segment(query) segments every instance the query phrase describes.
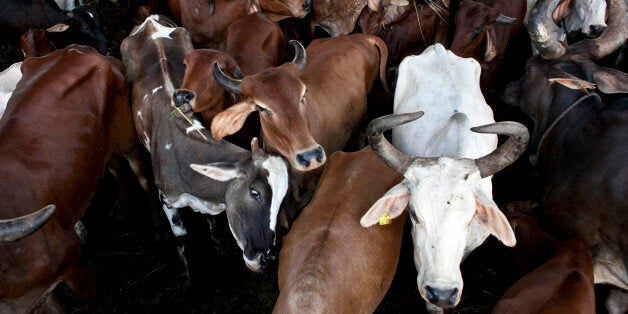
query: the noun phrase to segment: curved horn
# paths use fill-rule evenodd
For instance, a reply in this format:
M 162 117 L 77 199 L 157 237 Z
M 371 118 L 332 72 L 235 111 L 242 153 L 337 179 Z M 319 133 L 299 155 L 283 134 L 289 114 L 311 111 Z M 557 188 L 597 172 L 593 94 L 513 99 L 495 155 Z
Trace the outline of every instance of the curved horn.
M 628 18 L 626 12 L 626 4 L 624 0 L 608 0 L 608 18 L 607 27 L 603 33 L 597 38 L 584 40 L 574 44 L 570 48 L 570 53 L 580 54 L 592 59 L 600 59 L 608 55 L 620 47 L 625 42 L 628 37 Z
M 516 18 L 512 18 L 501 14 L 495 19 L 496 23 L 500 24 L 509 25 L 514 23 L 518 20 Z
M 306 58 L 307 58 L 305 49 L 301 43 L 299 41 L 295 40 L 290 40 L 289 43 L 291 44 L 295 51 L 295 56 L 293 60 L 292 61 L 299 69 L 302 72 L 306 64 Z
M 397 126 L 417 119 L 425 113 L 419 110 L 419 112 L 400 114 L 393 114 L 377 118 L 370 122 L 367 128 L 367 133 L 369 141 L 369 144 L 376 155 L 386 163 L 389 167 L 402 174 L 406 171 L 407 167 L 413 162 L 413 158 L 404 154 L 387 141 L 383 135 L 383 132 Z
M 0 220 L 0 243 L 16 241 L 21 239 L 31 234 L 40 228 L 54 212 L 56 207 L 55 205 L 49 205 L 36 212 L 28 215 L 17 218 L 6 220 Z
M 263 160 L 265 156 L 265 151 L 261 148 L 259 146 L 259 142 L 257 137 L 253 137 L 251 141 L 251 148 L 252 158 L 254 161 L 259 160 Z
M 538 0 L 531 11 L 530 15 L 525 24 L 529 32 L 532 44 L 538 51 L 540 56 L 545 59 L 557 59 L 565 53 L 565 48 L 557 38 L 554 38 L 553 34 L 559 31 L 552 18 L 552 12 L 556 7 L 559 0 Z
M 209 0 L 207 1 L 208 7 L 208 11 L 207 16 L 212 16 L 215 10 L 215 0 Z
M 471 128 L 472 131 L 479 133 L 491 133 L 509 136 L 508 140 L 503 144 L 498 147 L 492 152 L 482 157 L 474 160 L 479 169 L 481 177 L 487 177 L 492 175 L 514 162 L 525 150 L 529 139 L 529 133 L 527 128 L 523 125 L 517 122 L 507 121 L 495 123 Z
M 241 94 L 241 84 L 242 80 L 234 79 L 226 75 L 221 69 L 217 61 L 214 61 L 213 66 L 213 74 L 215 79 L 219 86 L 220 86 L 227 91 L 231 93 L 237 94 Z

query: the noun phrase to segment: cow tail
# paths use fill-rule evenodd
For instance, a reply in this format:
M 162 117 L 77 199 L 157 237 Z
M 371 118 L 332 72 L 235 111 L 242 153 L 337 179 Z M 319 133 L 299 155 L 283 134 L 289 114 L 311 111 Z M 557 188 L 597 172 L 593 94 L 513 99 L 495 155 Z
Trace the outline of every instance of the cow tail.
M 376 46 L 378 48 L 380 55 L 379 69 L 380 79 L 383 87 L 386 92 L 389 93 L 391 92 L 387 84 L 386 76 L 386 72 L 388 53 L 387 47 L 385 43 L 381 38 L 374 36 L 369 36 L 369 42 Z

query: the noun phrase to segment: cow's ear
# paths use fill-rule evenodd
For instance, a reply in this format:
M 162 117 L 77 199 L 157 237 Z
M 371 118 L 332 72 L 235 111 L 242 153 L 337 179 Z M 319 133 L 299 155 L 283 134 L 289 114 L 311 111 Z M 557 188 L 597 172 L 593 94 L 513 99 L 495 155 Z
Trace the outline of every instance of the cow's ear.
M 597 85 L 598 89 L 602 92 L 606 94 L 624 93 L 628 93 L 628 74 L 614 69 L 605 67 L 597 66 L 592 74 L 593 80 Z
M 486 32 L 486 47 L 484 55 L 484 60 L 485 62 L 489 62 L 494 59 L 497 53 L 497 50 L 495 44 L 494 45 L 495 39 L 495 32 L 493 24 L 489 27 L 487 27 Z
M 404 184 L 405 180 L 396 185 L 387 192 L 371 206 L 371 208 L 361 217 L 360 224 L 364 227 L 369 227 L 381 221 L 380 220 L 385 214 L 393 219 L 399 216 L 405 209 L 408 204 L 410 196 L 410 192 L 406 185 Z
M 222 182 L 237 178 L 243 175 L 240 170 L 235 167 L 235 164 L 226 162 L 217 162 L 204 165 L 194 164 L 190 164 L 190 167 L 197 172 L 210 178 Z
M 67 30 L 70 26 L 66 24 L 62 23 L 60 23 L 55 25 L 54 25 L 46 29 L 46 32 L 63 32 Z
M 233 134 L 241 129 L 249 114 L 258 109 L 255 103 L 245 101 L 234 105 L 216 115 L 211 122 L 211 132 L 213 137 L 217 140 L 222 140 L 225 136 Z
M 493 200 L 487 196 L 480 190 L 475 192 L 476 208 L 476 213 L 474 218 L 481 226 L 487 230 L 499 240 L 507 246 L 511 247 L 515 246 L 516 242 L 515 236 L 510 224 L 504 214 L 499 209 Z
M 564 19 L 572 12 L 573 8 L 572 4 L 572 0 L 560 0 L 559 4 L 556 7 L 552 13 L 552 17 L 553 21 L 557 24 L 560 24 L 563 19 Z

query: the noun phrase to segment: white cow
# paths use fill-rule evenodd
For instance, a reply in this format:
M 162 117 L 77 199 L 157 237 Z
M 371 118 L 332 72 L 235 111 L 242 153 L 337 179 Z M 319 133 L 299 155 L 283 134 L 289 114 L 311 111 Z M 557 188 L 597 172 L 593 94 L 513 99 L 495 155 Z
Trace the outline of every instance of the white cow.
M 21 66 L 22 62 L 18 62 L 13 64 L 6 69 L 0 73 L 0 118 L 1 118 L 6 108 L 8 102 L 11 97 L 13 92 L 15 89 L 18 82 L 22 78 Z
M 404 180 L 379 199 L 361 219 L 361 224 L 366 227 L 388 218 L 395 218 L 407 207 L 411 217 L 415 264 L 418 272 L 417 282 L 420 294 L 427 302 L 429 311 L 441 312 L 443 308 L 451 308 L 458 304 L 463 286 L 460 262 L 492 233 L 507 246 L 515 246 L 515 236 L 507 220 L 492 199 L 491 175 L 514 161 L 524 151 L 529 133 L 523 125 L 513 122 L 504 122 L 475 129 L 476 131 L 510 135 L 509 140 L 498 148 L 496 134 L 478 134 L 469 130 L 473 126 L 494 123 L 492 110 L 485 101 L 479 88 L 480 66 L 474 59 L 458 57 L 438 43 L 427 48 L 421 55 L 406 57 L 400 64 L 394 103 L 394 114 L 374 120 L 369 126 L 368 133 L 371 147 L 387 164 L 404 175 Z M 424 117 L 416 123 L 402 125 L 392 131 L 394 147 L 380 135 L 387 129 L 418 118 L 421 114 L 416 111 L 424 111 Z
M 549 9 L 546 16 L 554 20 L 554 26 L 550 31 L 554 39 L 561 42 L 566 42 L 566 34 L 580 32 L 588 37 L 597 37 L 603 32 L 607 25 L 605 20 L 607 3 L 606 0 L 571 0 L 563 1 L 553 0 L 549 5 Z M 527 9 L 523 24 L 528 25 L 531 12 L 537 2 L 542 2 L 535 0 L 527 0 Z M 533 46 L 534 55 L 537 53 Z M 555 25 L 563 23 L 561 27 Z M 541 0 L 544 1 L 552 1 L 550 0 Z

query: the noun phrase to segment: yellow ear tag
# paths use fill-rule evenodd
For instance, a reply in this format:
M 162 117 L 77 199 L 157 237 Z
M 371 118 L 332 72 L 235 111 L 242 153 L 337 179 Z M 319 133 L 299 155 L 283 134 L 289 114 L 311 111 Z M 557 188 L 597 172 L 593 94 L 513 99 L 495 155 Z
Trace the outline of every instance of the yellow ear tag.
M 386 225 L 391 224 L 391 222 L 392 218 L 389 216 L 387 212 L 384 212 L 380 218 L 379 221 L 379 225 Z

